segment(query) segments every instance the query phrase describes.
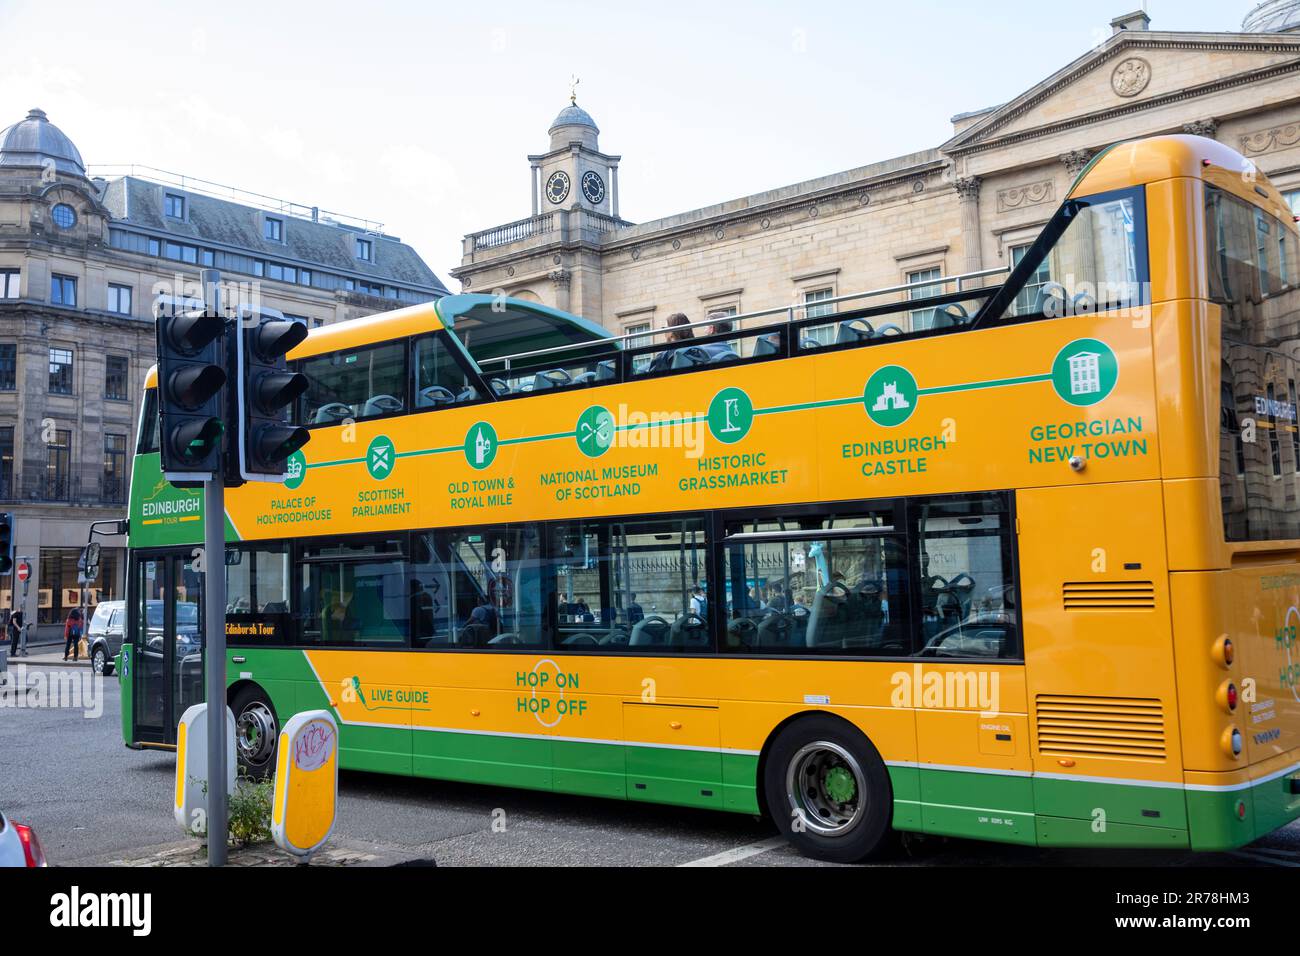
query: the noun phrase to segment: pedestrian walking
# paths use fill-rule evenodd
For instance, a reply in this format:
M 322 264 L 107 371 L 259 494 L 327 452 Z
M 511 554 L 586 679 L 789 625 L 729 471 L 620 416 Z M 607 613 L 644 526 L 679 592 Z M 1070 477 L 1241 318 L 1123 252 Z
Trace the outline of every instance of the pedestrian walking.
M 18 657 L 24 622 L 24 616 L 22 610 L 20 609 L 12 612 L 9 617 L 8 626 L 10 645 L 10 657 Z
M 64 662 L 68 660 L 69 650 L 72 654 L 72 659 L 75 663 L 79 658 L 79 643 L 83 632 L 82 623 L 83 619 L 81 610 L 74 607 L 70 612 L 65 623 L 65 648 L 63 658 Z

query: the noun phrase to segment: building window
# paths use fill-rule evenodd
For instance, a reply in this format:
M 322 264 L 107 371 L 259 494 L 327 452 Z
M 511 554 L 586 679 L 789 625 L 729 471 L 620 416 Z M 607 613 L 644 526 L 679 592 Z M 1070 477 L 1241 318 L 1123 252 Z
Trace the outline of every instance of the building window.
M 107 434 L 105 438 L 104 469 L 102 490 L 102 498 L 109 502 L 120 503 L 125 501 L 126 479 L 126 435 Z
M 16 389 L 16 344 L 3 342 L 0 346 L 0 391 L 12 391 Z
M 75 225 L 77 218 L 75 212 L 71 206 L 65 203 L 59 203 L 54 206 L 52 210 L 51 217 L 57 227 L 64 229 L 68 229 Z
M 57 348 L 50 348 L 49 353 L 49 392 L 56 394 L 72 394 L 73 378 L 73 353 L 71 349 Z
M 916 287 L 908 290 L 908 300 L 924 299 L 942 294 L 943 286 L 939 284 L 922 284 L 941 278 L 942 273 L 939 266 L 907 273 L 907 285 Z M 935 308 L 915 310 L 911 312 L 911 332 L 932 328 L 936 312 Z
M 166 242 L 165 247 L 164 254 L 166 258 L 196 264 L 198 260 L 198 248 L 193 246 L 170 242 Z
M 283 242 L 283 221 L 279 219 L 270 217 L 264 218 L 264 238 L 269 241 L 278 242 Z
M 161 243 L 159 239 L 153 238 L 148 238 L 148 251 L 149 255 L 157 257 L 161 256 Z
M 167 217 L 182 220 L 185 218 L 185 198 L 179 194 L 165 194 L 164 210 Z
M 66 429 L 55 429 L 53 439 L 47 446 L 47 456 L 45 498 L 49 500 L 65 500 L 69 494 L 70 456 L 71 431 Z
M 16 497 L 13 469 L 14 465 L 14 446 L 15 426 L 0 426 L 0 500 L 7 500 Z
M 1283 192 L 1283 197 L 1289 206 L 1293 216 L 1300 217 L 1300 189 Z
M 1038 301 L 1040 291 L 1051 279 L 1049 258 L 1045 258 L 1033 276 L 1028 279 L 1022 290 L 1017 296 L 1012 309 L 1012 315 L 1028 315 L 1041 313 L 1043 309 Z M 1011 264 L 1013 269 L 1019 264 L 1030 248 L 1029 243 L 1011 248 Z
M 373 261 L 373 245 L 371 240 L 357 238 L 355 241 L 355 254 L 357 259 L 365 261 Z
M 299 273 L 299 280 L 301 284 L 308 286 L 312 285 L 312 271 L 303 268 Z
M 826 317 L 835 314 L 836 310 L 835 304 L 828 301 L 833 297 L 833 288 L 823 288 L 804 292 L 803 299 L 805 316 L 810 319 Z M 821 345 L 833 344 L 836 333 L 836 326 L 831 324 L 809 327 L 804 330 L 805 337 L 814 341 Z
M 76 307 L 76 292 L 77 282 L 76 277 L 54 274 L 51 280 L 51 293 L 50 300 L 52 304 Z
M 213 250 L 209 249 L 203 249 L 201 252 L 202 265 L 206 267 L 213 267 L 215 264 L 215 254 Z
M 108 355 L 106 359 L 105 395 L 107 399 L 118 400 L 128 400 L 129 365 L 126 356 Z
M 128 316 L 132 313 L 132 288 L 128 286 L 115 284 L 109 284 L 107 294 L 107 311 Z
M 20 297 L 20 270 L 0 270 L 0 299 L 16 299 Z

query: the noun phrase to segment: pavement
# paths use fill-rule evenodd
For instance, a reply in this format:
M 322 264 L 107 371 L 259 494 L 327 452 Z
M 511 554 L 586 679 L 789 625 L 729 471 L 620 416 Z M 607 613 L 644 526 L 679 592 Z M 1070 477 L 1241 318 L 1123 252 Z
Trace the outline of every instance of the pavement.
M 344 771 L 341 775 L 338 819 L 334 835 L 314 865 L 355 866 L 425 865 L 434 860 L 439 866 L 586 865 L 727 866 L 826 866 L 793 853 L 768 822 L 737 814 Z M 196 840 L 185 838 L 172 819 L 171 804 L 175 757 L 170 752 L 129 750 L 122 743 L 118 681 L 78 669 L 83 698 L 56 706 L 18 706 L 14 688 L 0 688 L 0 806 L 9 817 L 35 827 L 52 865 L 204 865 Z M 909 836 L 900 852 L 877 866 L 1047 866 L 1300 867 L 1299 822 L 1247 848 L 1226 855 L 1168 851 L 1060 850 Z M 238 853 L 237 865 L 289 865 L 293 862 L 277 850 L 263 846 Z M 32 675 L 40 671 L 69 674 L 61 661 L 42 667 L 27 659 Z

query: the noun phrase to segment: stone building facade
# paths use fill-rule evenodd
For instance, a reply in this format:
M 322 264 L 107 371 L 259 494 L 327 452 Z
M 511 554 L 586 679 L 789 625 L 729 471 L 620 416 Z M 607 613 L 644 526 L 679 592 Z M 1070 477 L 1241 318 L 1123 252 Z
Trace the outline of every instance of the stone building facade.
M 145 373 L 155 360 L 154 306 L 158 296 L 183 297 L 196 293 L 200 268 L 213 267 L 244 296 L 315 326 L 439 297 L 447 290 L 414 250 L 372 224 L 152 171 L 129 170 L 120 176 L 91 176 L 74 144 L 37 109 L 0 133 L 0 510 L 15 514 L 17 553 L 30 559 L 33 573 L 24 610 L 47 637 L 54 634 L 79 597 L 75 563 L 92 521 L 123 518 Z M 108 538 L 98 587 L 88 590 L 89 603 L 125 596 L 124 540 Z M 0 579 L 0 613 L 12 606 L 14 589 L 8 577 Z
M 681 311 L 697 322 L 718 311 L 741 313 L 793 307 L 815 316 L 826 298 L 912 283 L 920 293 L 943 277 L 1009 268 L 1035 237 L 1089 159 L 1108 144 L 1145 135 L 1184 132 L 1213 137 L 1233 146 L 1284 190 L 1300 198 L 1300 32 L 1300 3 L 1276 0 L 1255 10 L 1239 33 L 1158 32 L 1141 11 L 1116 18 L 1109 38 L 1003 105 L 954 117 L 952 138 L 930 149 L 641 224 L 628 223 L 581 191 L 541 190 L 532 217 L 465 236 L 462 262 L 452 273 L 466 291 L 502 291 L 582 314 L 621 335 L 662 327 L 666 316 Z M 618 159 L 599 152 L 597 125 L 573 105 L 556 117 L 544 168 L 531 158 L 536 192 L 539 175 L 567 171 L 571 181 L 604 163 L 612 186 Z

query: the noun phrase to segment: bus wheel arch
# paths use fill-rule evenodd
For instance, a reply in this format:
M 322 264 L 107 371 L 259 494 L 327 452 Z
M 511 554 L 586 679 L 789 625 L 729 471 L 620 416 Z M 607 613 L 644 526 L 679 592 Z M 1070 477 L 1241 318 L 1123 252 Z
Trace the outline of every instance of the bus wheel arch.
M 236 730 L 236 752 L 240 773 L 256 779 L 265 779 L 274 771 L 276 745 L 281 724 L 270 696 L 260 685 L 251 680 L 239 680 L 228 688 L 227 699 L 235 718 Z
M 884 761 L 866 733 L 845 718 L 825 711 L 806 711 L 788 717 L 771 732 L 762 749 L 757 773 L 761 804 L 782 835 L 800 852 L 815 858 L 844 863 L 857 862 L 879 854 L 892 842 L 893 791 Z

